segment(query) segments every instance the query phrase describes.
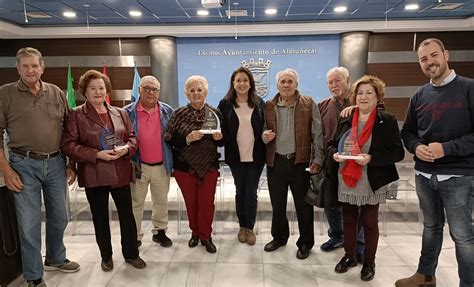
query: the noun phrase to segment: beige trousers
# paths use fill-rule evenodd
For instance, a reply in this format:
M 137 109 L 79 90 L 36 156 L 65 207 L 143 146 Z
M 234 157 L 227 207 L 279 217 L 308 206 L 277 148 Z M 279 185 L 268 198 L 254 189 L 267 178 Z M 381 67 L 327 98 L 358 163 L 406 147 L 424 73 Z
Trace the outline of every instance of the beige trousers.
M 153 227 L 152 228 L 152 233 L 157 234 L 159 230 L 166 230 L 168 226 L 168 194 L 170 182 L 170 178 L 166 172 L 165 165 L 151 166 L 143 164 L 141 166 L 142 172 L 141 179 L 137 179 L 135 184 L 131 184 L 133 211 L 137 228 L 137 240 L 142 240 L 144 234 L 141 229 L 144 210 L 144 205 L 148 190 L 149 189 L 151 194 L 152 208 L 152 212 L 151 219 Z

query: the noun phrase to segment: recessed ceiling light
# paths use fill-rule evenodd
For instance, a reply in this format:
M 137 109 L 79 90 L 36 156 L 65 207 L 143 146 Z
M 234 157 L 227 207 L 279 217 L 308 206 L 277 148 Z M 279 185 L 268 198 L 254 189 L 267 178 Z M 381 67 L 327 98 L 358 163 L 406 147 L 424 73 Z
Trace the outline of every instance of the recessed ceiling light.
M 208 16 L 209 14 L 210 13 L 206 10 L 198 10 L 197 13 L 197 15 L 202 16 Z
M 347 7 L 345 6 L 338 6 L 334 8 L 334 12 L 341 13 L 341 12 L 345 12 L 347 9 Z
M 129 10 L 129 15 L 133 17 L 138 17 L 142 16 L 142 12 L 137 10 L 131 10 L 130 12 Z
M 417 10 L 419 9 L 419 5 L 417 4 L 408 4 L 406 5 L 405 6 L 405 10 Z
M 74 18 L 76 17 L 76 13 L 75 12 L 67 11 L 65 12 L 63 12 L 63 16 L 69 18 Z
M 273 15 L 277 13 L 277 10 L 273 8 L 269 8 L 271 9 L 266 9 L 265 12 L 265 14 L 269 15 Z

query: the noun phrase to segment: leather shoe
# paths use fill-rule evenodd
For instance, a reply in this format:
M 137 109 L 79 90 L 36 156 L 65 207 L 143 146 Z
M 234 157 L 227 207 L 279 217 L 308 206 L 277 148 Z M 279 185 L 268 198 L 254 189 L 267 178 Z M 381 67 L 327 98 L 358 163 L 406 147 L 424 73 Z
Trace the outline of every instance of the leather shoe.
M 188 242 L 188 246 L 191 248 L 192 248 L 198 245 L 199 239 L 197 235 L 192 235 L 192 236 Z
M 375 274 L 375 263 L 364 263 L 361 272 L 361 279 L 364 281 L 369 281 L 373 279 Z
M 108 272 L 112 271 L 114 267 L 112 258 L 111 258 L 107 260 L 102 259 L 101 264 L 101 268 L 104 272 Z
M 310 248 L 308 248 L 304 245 L 300 247 L 297 252 L 296 257 L 299 259 L 305 259 L 309 256 L 310 252 Z
M 357 262 L 356 258 L 352 258 L 345 255 L 344 255 L 342 259 L 340 261 L 336 266 L 335 268 L 335 272 L 339 273 L 343 273 L 347 272 L 349 267 L 353 267 L 357 265 Z
M 146 264 L 143 260 L 142 258 L 138 257 L 135 259 L 126 259 L 125 262 L 131 265 L 135 268 L 139 269 L 143 269 L 146 268 Z
M 286 242 L 280 242 L 274 239 L 273 240 L 269 242 L 264 246 L 264 250 L 267 252 L 271 252 L 276 250 L 280 247 L 286 245 Z
M 217 248 L 216 247 L 213 243 L 211 238 L 208 239 L 210 240 L 201 240 L 201 245 L 205 246 L 207 252 L 211 253 L 215 253 L 217 252 Z

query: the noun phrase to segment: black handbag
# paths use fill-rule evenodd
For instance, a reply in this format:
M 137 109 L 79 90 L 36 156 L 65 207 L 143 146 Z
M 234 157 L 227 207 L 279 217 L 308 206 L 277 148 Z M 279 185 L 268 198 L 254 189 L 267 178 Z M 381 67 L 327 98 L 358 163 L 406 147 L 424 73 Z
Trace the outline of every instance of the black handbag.
M 332 159 L 332 155 L 335 149 L 329 148 L 327 152 L 326 157 L 322 165 L 320 173 L 310 175 L 310 187 L 309 187 L 305 198 L 306 202 L 317 207 L 324 208 L 333 208 L 340 207 L 340 202 L 338 201 L 338 197 L 337 193 L 338 189 L 338 166 Z
M 11 192 L 5 187 L 1 187 L 0 190 L 0 286 L 6 286 L 22 274 L 22 270 L 20 246 L 18 232 L 18 228 L 14 204 Z

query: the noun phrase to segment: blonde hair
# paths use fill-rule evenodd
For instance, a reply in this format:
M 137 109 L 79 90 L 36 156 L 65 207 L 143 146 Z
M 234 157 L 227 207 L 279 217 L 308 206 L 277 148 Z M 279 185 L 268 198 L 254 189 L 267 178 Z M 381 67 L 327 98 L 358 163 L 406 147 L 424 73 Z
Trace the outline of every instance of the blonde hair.
M 202 84 L 203 87 L 206 93 L 208 93 L 208 82 L 206 78 L 202 76 L 198 75 L 193 75 L 189 77 L 188 77 L 184 84 L 184 89 L 186 94 L 187 94 L 187 90 L 189 86 L 193 84 L 198 83 Z

